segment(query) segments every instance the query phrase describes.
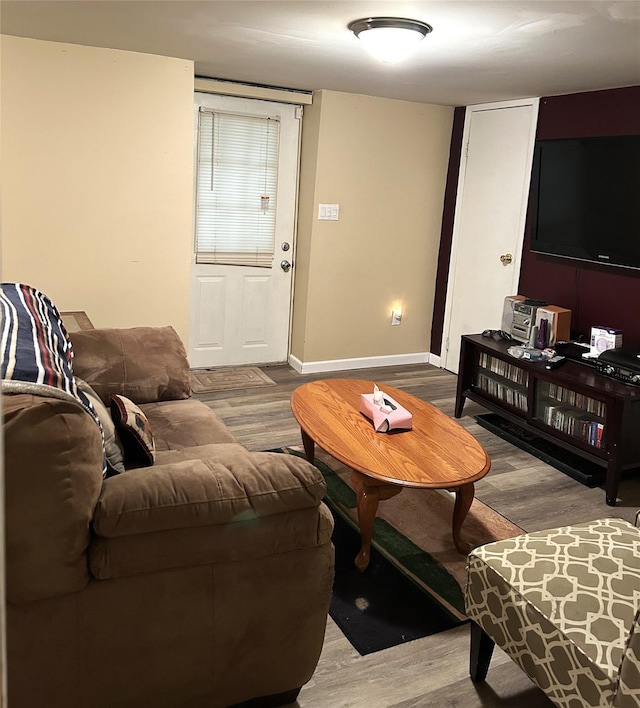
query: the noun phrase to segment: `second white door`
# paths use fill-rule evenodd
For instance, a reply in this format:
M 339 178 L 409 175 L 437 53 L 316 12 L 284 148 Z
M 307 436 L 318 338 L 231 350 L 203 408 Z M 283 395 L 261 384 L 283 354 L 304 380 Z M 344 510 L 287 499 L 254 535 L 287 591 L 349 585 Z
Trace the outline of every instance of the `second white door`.
M 280 122 L 280 137 L 275 228 L 275 249 L 272 267 L 259 267 L 196 263 L 194 248 L 191 282 L 189 360 L 193 368 L 284 362 L 288 356 L 294 254 L 301 109 L 293 105 L 196 93 L 194 137 L 197 148 L 198 113 L 200 106 L 229 113 L 275 118 Z
M 461 335 L 481 332 L 485 329 L 500 329 L 504 297 L 516 294 L 524 233 L 537 116 L 538 98 L 519 101 L 468 107 L 466 112 L 461 165 L 447 296 L 441 365 L 449 371 L 458 372 Z

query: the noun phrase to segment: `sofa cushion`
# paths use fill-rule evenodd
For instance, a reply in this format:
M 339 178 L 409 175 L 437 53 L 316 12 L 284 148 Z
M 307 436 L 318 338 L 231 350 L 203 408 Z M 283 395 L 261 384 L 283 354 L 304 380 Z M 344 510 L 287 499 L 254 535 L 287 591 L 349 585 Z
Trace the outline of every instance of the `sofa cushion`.
M 156 460 L 160 461 L 163 451 L 175 450 L 217 443 L 237 443 L 236 439 L 219 416 L 203 402 L 194 398 L 189 400 L 173 401 L 165 401 L 143 404 L 140 407 L 149 420 L 154 435 L 156 450 Z
M 185 348 L 179 336 L 171 326 L 163 327 L 139 327 L 127 329 L 97 329 L 69 333 L 74 352 L 73 372 L 92 386 L 107 406 L 112 394 L 122 394 L 137 404 L 155 401 L 185 399 L 191 396 L 190 372 Z
M 155 460 L 155 446 L 154 437 L 148 419 L 139 407 L 125 396 L 114 394 L 111 397 L 111 412 L 114 423 L 121 438 L 125 452 L 125 459 L 129 462 L 143 466 L 151 466 Z
M 105 453 L 107 458 L 107 462 L 112 471 L 119 473 L 125 471 L 124 460 L 124 450 L 116 430 L 111 414 L 97 394 L 86 382 L 81 379 L 76 377 L 76 384 L 79 390 L 83 392 L 87 397 L 95 410 L 102 425 L 104 439 Z

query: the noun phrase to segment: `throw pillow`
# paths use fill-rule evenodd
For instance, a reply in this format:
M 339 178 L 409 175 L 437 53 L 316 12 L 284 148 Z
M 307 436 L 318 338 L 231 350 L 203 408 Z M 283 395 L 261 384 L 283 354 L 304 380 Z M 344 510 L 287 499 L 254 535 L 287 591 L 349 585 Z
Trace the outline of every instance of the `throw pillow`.
M 82 379 L 75 377 L 76 387 L 84 393 L 92 405 L 102 425 L 103 431 L 106 457 L 111 473 L 119 473 L 125 471 L 124 462 L 124 452 L 122 444 L 117 434 L 115 425 L 110 413 L 93 388 Z
M 125 455 L 125 460 L 137 463 L 142 466 L 152 466 L 155 460 L 155 442 L 148 419 L 139 407 L 129 399 L 119 394 L 111 394 L 111 414 L 123 444 Z

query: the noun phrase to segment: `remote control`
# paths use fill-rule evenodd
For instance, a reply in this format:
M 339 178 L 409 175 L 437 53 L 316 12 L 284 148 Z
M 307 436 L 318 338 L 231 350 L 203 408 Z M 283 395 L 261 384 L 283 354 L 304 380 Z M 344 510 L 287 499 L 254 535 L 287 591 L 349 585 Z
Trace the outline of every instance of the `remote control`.
M 545 369 L 554 369 L 562 365 L 566 361 L 566 357 L 560 355 L 556 355 L 547 361 L 545 365 Z

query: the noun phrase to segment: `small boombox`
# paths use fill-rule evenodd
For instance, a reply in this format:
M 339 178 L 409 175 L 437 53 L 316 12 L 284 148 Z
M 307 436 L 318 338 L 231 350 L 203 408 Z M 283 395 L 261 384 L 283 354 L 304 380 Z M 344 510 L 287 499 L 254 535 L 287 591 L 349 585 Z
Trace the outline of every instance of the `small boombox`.
M 535 328 L 539 329 L 543 333 L 541 347 L 554 346 L 556 342 L 569 340 L 570 334 L 571 310 L 554 305 L 550 305 L 543 301 L 530 299 L 520 295 L 505 297 L 503 309 L 501 329 L 510 334 L 512 338 L 525 344 L 529 344 L 532 340 L 532 334 L 536 339 L 535 346 L 539 346 Z
M 532 330 L 535 325 L 537 305 L 532 304 L 528 304 L 526 300 L 513 303 L 513 318 L 511 326 L 511 336 L 515 339 L 524 343 L 528 343 L 531 337 Z

